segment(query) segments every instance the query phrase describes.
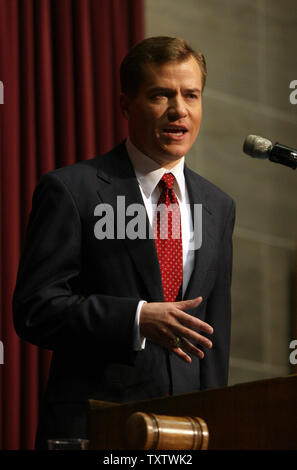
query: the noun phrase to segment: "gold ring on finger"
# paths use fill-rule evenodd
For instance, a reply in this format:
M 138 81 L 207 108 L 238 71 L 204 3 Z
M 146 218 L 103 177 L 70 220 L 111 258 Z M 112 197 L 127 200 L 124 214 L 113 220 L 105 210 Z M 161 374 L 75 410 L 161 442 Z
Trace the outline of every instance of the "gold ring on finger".
M 174 338 L 173 342 L 174 348 L 179 348 L 181 345 L 181 338 L 177 336 L 177 337 Z

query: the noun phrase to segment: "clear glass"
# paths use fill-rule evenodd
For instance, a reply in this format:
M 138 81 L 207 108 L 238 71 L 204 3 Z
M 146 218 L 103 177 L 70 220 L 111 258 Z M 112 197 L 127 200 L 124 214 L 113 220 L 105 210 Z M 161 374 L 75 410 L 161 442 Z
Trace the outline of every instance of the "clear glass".
M 48 450 L 88 450 L 90 441 L 86 439 L 76 438 L 61 438 L 59 439 L 50 439 L 46 442 L 48 442 Z

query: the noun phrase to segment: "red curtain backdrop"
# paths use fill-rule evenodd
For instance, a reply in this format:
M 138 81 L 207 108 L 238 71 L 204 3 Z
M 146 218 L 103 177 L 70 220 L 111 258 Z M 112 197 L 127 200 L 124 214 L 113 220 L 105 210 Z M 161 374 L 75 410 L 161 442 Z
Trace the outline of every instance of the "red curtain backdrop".
M 93 157 L 108 150 L 126 136 L 126 123 L 119 111 L 119 64 L 129 48 L 143 38 L 143 0 L 0 0 L 0 80 L 4 86 L 4 104 L 0 104 L 0 147 L 1 155 L 0 182 L 1 226 L 0 230 L 1 254 L 1 302 L 0 339 L 4 347 L 4 364 L 0 364 L 0 449 L 33 449 L 38 413 L 39 399 L 46 383 L 50 359 L 50 352 L 41 350 L 20 340 L 14 332 L 11 303 L 22 243 L 31 206 L 32 194 L 37 180 L 42 174 L 55 168 Z

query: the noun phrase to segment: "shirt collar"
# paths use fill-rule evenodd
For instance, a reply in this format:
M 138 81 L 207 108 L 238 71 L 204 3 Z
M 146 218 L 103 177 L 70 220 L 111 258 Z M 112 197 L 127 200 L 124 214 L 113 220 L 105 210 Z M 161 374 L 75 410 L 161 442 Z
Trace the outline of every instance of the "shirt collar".
M 173 167 L 169 170 L 161 166 L 134 146 L 129 137 L 126 141 L 126 148 L 131 161 L 134 167 L 135 173 L 140 186 L 147 198 L 150 197 L 164 174 L 170 172 L 175 176 L 174 190 L 181 201 L 185 195 L 184 161 L 184 157 Z

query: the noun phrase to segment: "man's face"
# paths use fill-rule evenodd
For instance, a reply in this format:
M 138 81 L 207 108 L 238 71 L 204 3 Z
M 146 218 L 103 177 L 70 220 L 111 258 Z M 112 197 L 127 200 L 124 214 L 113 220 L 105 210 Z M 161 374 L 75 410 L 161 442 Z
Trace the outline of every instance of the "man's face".
M 128 119 L 130 139 L 135 146 L 145 154 L 163 166 L 174 166 L 180 158 L 186 154 L 192 146 L 198 134 L 202 115 L 202 83 L 201 72 L 198 64 L 194 58 L 190 58 L 182 62 L 171 61 L 161 65 L 151 63 L 144 66 L 144 78 L 136 97 L 132 98 L 122 95 L 121 102 L 123 113 Z

